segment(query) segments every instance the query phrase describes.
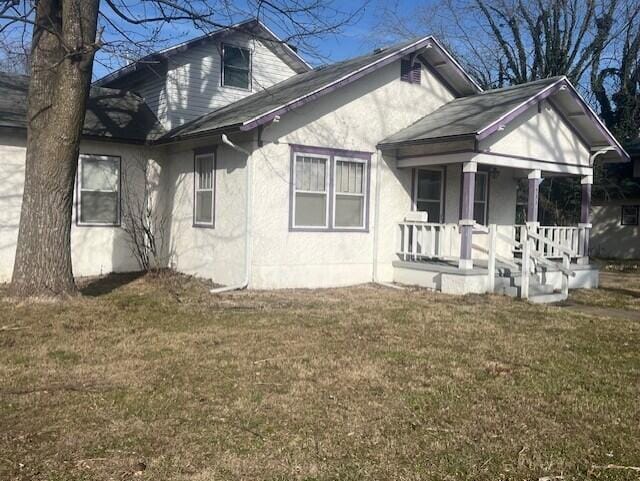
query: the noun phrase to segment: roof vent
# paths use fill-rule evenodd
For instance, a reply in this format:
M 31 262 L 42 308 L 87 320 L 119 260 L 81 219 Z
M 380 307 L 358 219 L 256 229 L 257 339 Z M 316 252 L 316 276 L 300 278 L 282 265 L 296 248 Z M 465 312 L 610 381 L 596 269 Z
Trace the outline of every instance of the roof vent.
M 374 54 L 378 54 L 386 50 L 386 48 L 380 47 L 376 48 L 373 51 Z

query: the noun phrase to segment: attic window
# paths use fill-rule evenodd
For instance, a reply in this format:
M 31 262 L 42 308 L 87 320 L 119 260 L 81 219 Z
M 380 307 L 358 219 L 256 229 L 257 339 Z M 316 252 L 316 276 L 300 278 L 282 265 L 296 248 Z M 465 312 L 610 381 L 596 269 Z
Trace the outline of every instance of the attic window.
M 222 58 L 222 85 L 232 87 L 250 90 L 251 88 L 250 76 L 251 72 L 251 54 L 249 50 L 244 48 L 224 44 L 222 48 L 223 49 Z
M 403 59 L 401 62 L 401 80 L 409 83 L 420 84 L 421 82 L 421 65 L 418 61 L 411 64 L 411 60 L 407 59 Z

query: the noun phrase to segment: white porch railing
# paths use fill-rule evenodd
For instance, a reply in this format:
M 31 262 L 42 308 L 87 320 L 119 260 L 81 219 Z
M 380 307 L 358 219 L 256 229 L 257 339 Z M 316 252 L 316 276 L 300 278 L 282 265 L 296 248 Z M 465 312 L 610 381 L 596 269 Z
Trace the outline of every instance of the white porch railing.
M 562 252 L 559 246 L 574 253 L 574 257 L 586 257 L 589 255 L 585 251 L 585 240 L 588 234 L 588 230 L 584 227 L 566 226 L 539 226 L 536 228 L 529 226 L 529 232 L 533 232 L 537 236 L 542 237 L 544 241 L 535 240 L 533 246 L 537 254 L 542 257 L 551 259 L 555 258 L 558 259 L 562 257 Z M 514 226 L 514 235 L 513 239 L 518 244 L 522 241 L 524 225 Z M 514 252 L 522 252 L 521 246 L 514 247 Z
M 567 252 L 571 252 L 574 257 L 579 257 L 586 256 L 584 249 L 586 229 L 582 227 L 564 226 L 540 226 L 535 229 L 531 233 L 540 237 L 543 241 L 534 238 L 534 247 L 537 252 L 544 257 L 549 258 L 561 258 Z
M 454 251 L 457 244 L 458 228 L 457 224 L 445 224 L 411 221 L 399 222 L 399 247 L 397 254 L 401 260 L 408 261 L 414 261 L 432 259 L 442 259 L 454 257 L 456 255 Z
M 570 265 L 586 257 L 585 244 L 588 229 L 581 227 L 556 227 L 531 225 L 513 226 L 511 231 L 507 226 L 491 225 L 487 227 L 475 224 L 472 236 L 482 236 L 485 240 L 479 244 L 473 243 L 473 251 L 486 259 L 488 275 L 487 291 L 492 293 L 494 289 L 497 263 L 508 266 L 521 273 L 522 279 L 520 296 L 528 299 L 532 273 L 540 272 L 538 267 L 555 269 L 563 274 L 562 294 L 567 295 L 570 277 L 575 275 Z M 399 237 L 397 254 L 402 261 L 421 261 L 433 259 L 454 260 L 459 258 L 460 248 L 460 232 L 457 224 L 444 224 L 413 221 L 404 221 L 399 223 Z

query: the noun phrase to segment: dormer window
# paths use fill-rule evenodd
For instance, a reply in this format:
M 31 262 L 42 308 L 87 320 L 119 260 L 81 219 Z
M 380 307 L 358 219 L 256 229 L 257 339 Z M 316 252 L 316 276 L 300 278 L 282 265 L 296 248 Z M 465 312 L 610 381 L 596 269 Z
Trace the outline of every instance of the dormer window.
M 251 90 L 251 54 L 249 49 L 223 44 L 222 49 L 222 85 L 247 90 Z

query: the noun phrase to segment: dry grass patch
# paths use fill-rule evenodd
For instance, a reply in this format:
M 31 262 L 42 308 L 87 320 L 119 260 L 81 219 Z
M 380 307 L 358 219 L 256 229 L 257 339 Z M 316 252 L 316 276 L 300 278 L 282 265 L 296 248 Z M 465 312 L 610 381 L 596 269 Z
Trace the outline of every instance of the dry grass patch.
M 0 479 L 68 480 L 153 479 L 204 480 L 230 479 L 301 480 L 533 479 L 562 476 L 566 479 L 637 479 L 638 472 L 605 466 L 640 466 L 639 354 L 640 326 L 631 320 L 598 319 L 555 307 L 540 307 L 496 296 L 449 297 L 420 290 L 399 291 L 369 286 L 345 289 L 239 292 L 213 297 L 198 280 L 170 274 L 147 277 L 113 276 L 84 285 L 85 296 L 62 304 L 18 305 L 0 300 L 0 325 L 19 328 L 0 332 Z

